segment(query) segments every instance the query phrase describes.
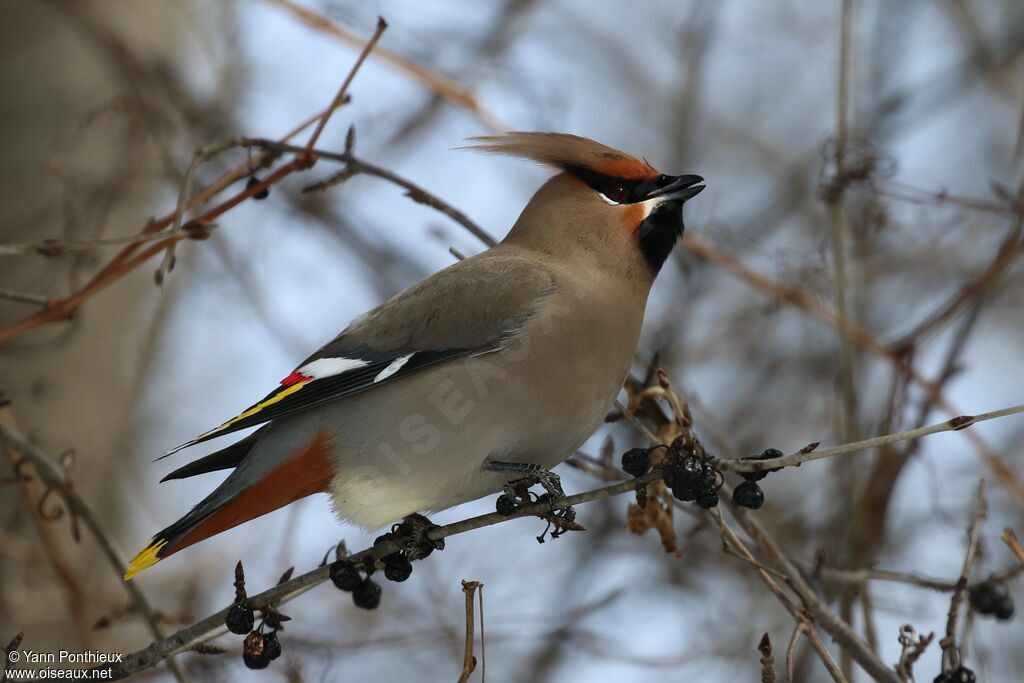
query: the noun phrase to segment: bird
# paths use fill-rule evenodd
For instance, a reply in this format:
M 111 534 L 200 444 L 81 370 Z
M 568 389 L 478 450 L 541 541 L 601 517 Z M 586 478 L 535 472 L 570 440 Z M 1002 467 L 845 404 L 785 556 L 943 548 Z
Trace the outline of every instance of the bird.
M 162 482 L 223 470 L 232 470 L 218 487 L 181 518 L 157 533 L 127 567 L 125 580 L 178 551 L 307 496 L 325 491 L 339 520 L 370 530 L 506 490 L 512 480 L 527 479 L 561 490 L 552 469 L 574 452 L 599 428 L 623 386 L 636 353 L 649 292 L 660 270 L 684 231 L 683 204 L 706 188 L 702 176 L 663 174 L 644 160 L 579 135 L 549 132 L 518 132 L 472 138 L 466 149 L 512 156 L 553 168 L 556 173 L 537 190 L 503 240 L 483 252 L 460 260 L 411 286 L 360 317 L 289 373 L 267 396 L 233 418 L 161 456 L 248 428 L 260 427 L 245 438 L 169 473 Z

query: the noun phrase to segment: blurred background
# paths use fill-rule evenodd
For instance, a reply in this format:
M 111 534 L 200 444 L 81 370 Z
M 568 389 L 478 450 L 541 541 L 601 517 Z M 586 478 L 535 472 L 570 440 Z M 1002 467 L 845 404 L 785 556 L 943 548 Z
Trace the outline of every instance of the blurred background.
M 1024 402 L 1024 272 L 1021 267 L 1024 163 L 1024 7 L 1017 0 L 854 0 L 848 9 L 848 56 L 841 60 L 842 2 L 710 2 L 313 0 L 8 2 L 0 5 L 0 184 L 0 241 L 83 240 L 131 235 L 172 210 L 194 149 L 237 135 L 277 138 L 328 104 L 359 51 L 338 35 L 370 36 L 379 14 L 391 25 L 318 144 L 341 150 L 348 125 L 356 126 L 359 156 L 420 184 L 500 238 L 549 171 L 517 161 L 453 151 L 465 138 L 497 129 L 564 131 L 588 136 L 647 159 L 664 172 L 703 174 L 709 189 L 685 207 L 687 228 L 699 241 L 675 252 L 655 286 L 635 370 L 642 375 L 654 358 L 691 403 L 697 434 L 723 458 L 849 441 Z M 484 247 L 463 228 L 379 179 L 361 176 L 322 194 L 301 194 L 302 187 L 336 169 L 323 162 L 223 216 L 209 241 L 179 244 L 177 266 L 157 288 L 155 258 L 84 303 L 73 319 L 39 327 L 0 344 L 0 385 L 18 428 L 54 457 L 73 448 L 75 490 L 95 508 L 126 557 L 213 488 L 218 475 L 158 485 L 159 478 L 211 445 L 154 464 L 154 457 L 246 408 L 357 315 L 433 271 Z M 196 680 L 457 680 L 465 631 L 461 579 L 484 582 L 488 681 L 759 681 L 757 642 L 769 632 L 780 662 L 794 622 L 746 564 L 722 552 L 721 536 L 704 515 L 676 511 L 679 554 L 666 554 L 654 532 L 633 536 L 625 530 L 626 496 L 579 507 L 586 531 L 538 545 L 539 520 L 521 520 L 453 538 L 402 584 L 387 584 L 378 611 L 358 611 L 347 596 L 326 584 L 288 604 L 283 658 L 262 673 L 242 668 L 239 638 L 218 639 L 228 654 L 179 656 Z M 792 557 L 806 564 L 919 572 L 953 582 L 960 571 L 977 480 L 987 478 L 989 506 L 975 578 L 1014 566 L 998 535 L 1006 525 L 1021 528 L 1024 419 L 1011 419 L 784 471 L 762 482 L 768 503 L 756 514 Z M 92 537 L 73 542 L 65 519 L 39 525 L 36 506 L 7 481 L 0 496 L 0 642 L 24 630 L 24 648 L 134 651 L 152 641 Z M 357 550 L 374 538 L 336 523 L 325 496 L 314 496 L 179 554 L 136 578 L 171 632 L 230 603 L 234 563 L 244 559 L 251 593 L 270 586 L 290 565 L 307 572 L 340 538 Z M 824 585 L 821 589 L 889 665 L 899 659 L 898 627 L 943 633 L 950 595 L 899 583 Z M 0 290 L 56 299 L 70 295 L 117 253 L 117 246 L 46 256 L 0 256 Z M 1024 667 L 1021 624 L 975 618 L 965 640 L 967 661 L 983 681 L 1016 681 Z M 452 81 L 464 96 L 461 105 L 381 57 L 388 50 Z M 588 456 L 643 444 L 626 425 L 608 425 L 582 449 Z M 200 167 L 197 188 L 246 158 L 236 149 Z M 8 296 L 0 300 L 0 325 L 10 325 L 40 308 Z M 567 464 L 559 469 L 568 492 L 595 488 L 601 480 Z M 828 316 L 841 300 L 860 341 L 843 343 Z M 440 524 L 493 510 L 493 497 L 436 515 Z M 800 647 L 798 680 L 827 679 L 812 652 Z M 921 681 L 940 671 L 935 643 L 915 667 Z M 164 665 L 136 678 L 171 679 Z

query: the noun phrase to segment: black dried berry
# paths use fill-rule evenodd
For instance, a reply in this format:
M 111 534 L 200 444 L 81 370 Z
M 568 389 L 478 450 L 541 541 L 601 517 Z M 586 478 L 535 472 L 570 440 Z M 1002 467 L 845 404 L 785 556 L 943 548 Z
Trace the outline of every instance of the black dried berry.
M 233 604 L 227 613 L 225 621 L 227 627 L 230 632 L 239 635 L 243 635 L 248 633 L 252 630 L 255 623 L 255 617 L 252 609 L 247 602 Z
M 962 666 L 946 673 L 948 683 L 976 683 L 976 678 L 975 673 L 967 667 Z
M 634 477 L 639 477 L 646 473 L 650 468 L 650 450 L 641 448 L 633 448 L 624 453 L 621 460 L 622 468 L 626 473 Z
M 340 560 L 331 564 L 330 571 L 330 578 L 332 582 L 338 588 L 345 591 L 353 591 L 362 584 L 363 579 L 359 572 L 353 563 L 345 560 Z
M 998 587 L 990 583 L 981 583 L 971 588 L 969 597 L 972 608 L 981 615 L 994 616 L 1000 620 L 1009 620 L 1014 612 L 1014 604 L 1005 586 Z
M 737 485 L 732 494 L 733 500 L 739 506 L 751 509 L 758 509 L 763 505 L 764 499 L 764 494 L 758 484 L 752 481 L 745 481 Z
M 269 195 L 269 188 L 265 188 L 252 195 L 253 199 L 260 200 L 267 198 Z M 246 184 L 247 189 L 251 188 L 257 185 L 261 182 L 257 177 L 251 175 Z
M 712 458 L 709 458 L 703 461 L 704 477 L 703 481 L 708 485 L 717 489 L 722 485 L 721 473 L 716 467 Z
M 768 460 L 783 457 L 783 453 L 777 449 L 769 448 L 762 452 L 760 455 L 751 457 L 750 460 Z M 759 481 L 765 478 L 772 470 L 764 470 L 756 472 L 744 472 L 739 475 L 746 480 L 753 482 Z
M 247 635 L 243 643 L 243 661 L 246 666 L 251 669 L 264 669 L 269 665 L 270 659 L 269 653 L 265 645 L 265 636 L 255 631 Z
M 671 489 L 676 487 L 679 483 L 680 479 L 679 472 L 679 465 L 675 463 L 665 465 L 661 469 L 662 478 L 666 487 Z
M 507 495 L 503 494 L 498 497 L 496 504 L 496 509 L 497 513 L 503 516 L 511 516 L 516 510 L 516 503 Z
M 352 592 L 354 604 L 358 607 L 369 610 L 375 609 L 379 606 L 381 597 L 382 590 L 379 584 L 378 584 L 368 577 Z
M 969 596 L 971 605 L 975 611 L 982 615 L 990 615 L 994 613 L 997 604 L 1001 596 L 996 587 L 989 583 L 983 583 L 973 587 L 970 591 Z
M 993 610 L 992 614 L 998 619 L 1004 621 L 1011 619 L 1014 612 L 1014 605 L 1012 599 L 1008 594 L 1004 593 L 1000 597 Z
M 696 501 L 699 506 L 704 509 L 710 509 L 716 507 L 719 502 L 719 495 L 717 490 L 711 487 L 707 487 L 697 492 L 698 493 Z
M 271 631 L 263 636 L 264 655 L 271 661 L 278 659 L 282 653 L 282 648 L 275 631 Z
M 396 582 L 402 582 L 409 578 L 412 572 L 412 565 L 408 558 L 402 553 L 395 553 L 383 558 L 384 568 L 384 575 L 388 580 Z
M 765 478 L 768 474 L 767 469 L 762 471 L 754 472 L 741 472 L 740 476 L 749 482 L 756 482 L 761 480 Z
M 677 478 L 680 483 L 688 485 L 696 485 L 704 483 L 706 477 L 704 463 L 701 459 L 694 456 L 689 456 L 683 460 L 682 464 L 677 473 Z
M 673 495 L 679 500 L 683 502 L 691 502 L 697 499 L 699 491 L 698 487 L 692 484 L 676 482 L 676 485 L 672 487 Z
M 243 661 L 246 666 L 251 669 L 264 669 L 269 666 L 270 660 L 268 656 L 262 652 L 258 655 L 255 655 L 247 653 L 243 653 Z

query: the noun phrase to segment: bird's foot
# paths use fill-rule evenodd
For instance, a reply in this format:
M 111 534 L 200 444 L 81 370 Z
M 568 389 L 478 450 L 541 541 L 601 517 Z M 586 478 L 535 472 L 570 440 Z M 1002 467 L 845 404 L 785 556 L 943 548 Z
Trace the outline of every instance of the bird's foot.
M 504 484 L 503 489 L 504 494 L 514 500 L 518 499 L 524 502 L 529 502 L 529 498 L 526 492 L 533 484 L 540 484 L 551 498 L 560 498 L 565 496 L 559 475 L 537 464 L 527 463 L 512 463 L 497 461 L 489 461 L 483 466 L 486 471 L 513 473 L 523 475 L 518 478 L 510 480 Z
M 570 506 L 565 508 L 538 515 L 547 522 L 546 527 L 536 539 L 538 542 L 544 544 L 546 536 L 550 535 L 551 539 L 557 539 L 568 531 L 586 531 L 585 527 L 576 522 L 576 512 L 574 508 Z M 546 494 L 539 497 L 538 503 L 546 500 L 550 500 L 549 496 Z
M 499 513 L 507 516 L 513 514 L 519 506 L 535 502 L 547 502 L 566 497 L 559 476 L 537 464 L 526 464 L 489 461 L 484 468 L 490 471 L 519 473 L 526 475 L 509 481 L 503 485 L 503 494 L 497 499 L 496 508 Z M 548 521 L 548 526 L 537 540 L 542 543 L 552 525 L 555 529 L 551 533 L 551 538 L 556 538 L 566 531 L 573 530 L 583 530 L 583 527 L 575 522 L 576 512 L 571 506 L 563 509 L 542 514 L 542 518 Z M 528 488 L 539 483 L 546 492 L 532 499 Z
M 445 544 L 443 539 L 432 540 L 428 535 L 430 531 L 440 527 L 422 515 L 417 513 L 405 517 L 401 523 L 394 526 L 391 532 L 396 543 L 401 547 L 403 552 L 409 560 L 423 559 L 436 550 L 444 550 Z

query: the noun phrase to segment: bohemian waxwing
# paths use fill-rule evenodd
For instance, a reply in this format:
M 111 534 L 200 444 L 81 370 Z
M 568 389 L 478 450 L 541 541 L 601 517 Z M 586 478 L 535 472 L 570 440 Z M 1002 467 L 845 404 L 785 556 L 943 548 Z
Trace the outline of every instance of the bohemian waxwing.
M 634 357 L 650 287 L 683 230 L 682 204 L 705 188 L 699 175 L 662 175 L 646 162 L 580 136 L 531 132 L 476 138 L 474 149 L 526 158 L 561 170 L 536 192 L 505 239 L 494 248 L 456 263 L 412 286 L 361 317 L 291 372 L 267 397 L 225 423 L 168 453 L 249 427 L 264 425 L 246 438 L 170 473 L 163 481 L 231 468 L 225 481 L 181 519 L 159 532 L 129 565 L 126 579 L 181 549 L 309 495 L 327 491 L 340 519 L 371 530 L 421 511 L 437 511 L 502 490 L 509 480 L 554 467 L 581 445 L 601 423 L 622 386 Z

